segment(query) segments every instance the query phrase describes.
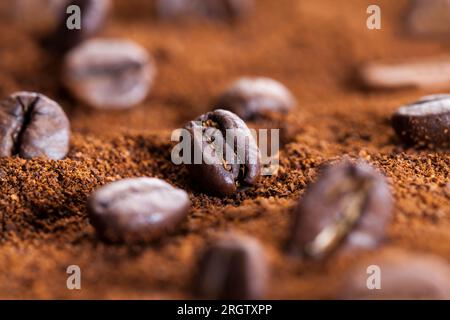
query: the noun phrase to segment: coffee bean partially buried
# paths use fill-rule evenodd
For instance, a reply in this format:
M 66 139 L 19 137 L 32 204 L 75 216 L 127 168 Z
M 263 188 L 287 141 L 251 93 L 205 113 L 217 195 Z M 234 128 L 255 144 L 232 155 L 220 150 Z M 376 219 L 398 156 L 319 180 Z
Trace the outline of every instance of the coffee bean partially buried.
M 133 42 L 119 39 L 92 39 L 73 49 L 66 57 L 64 63 L 64 83 L 73 95 L 91 107 L 102 109 L 124 109 L 129 108 L 143 101 L 148 94 L 152 85 L 156 71 L 153 60 L 144 48 Z
M 68 152 L 70 136 L 70 125 L 66 115 L 60 106 L 55 102 L 41 94 L 29 92 L 18 92 L 0 102 L 0 157 L 17 155 L 28 159 L 36 157 L 42 157 L 57 160 L 64 158 Z
M 215 105 L 220 108 L 229 110 L 235 113 L 243 119 L 247 120 L 260 118 L 263 117 L 265 112 L 285 113 L 292 109 L 296 103 L 294 98 L 287 88 L 279 82 L 269 78 L 243 78 L 237 81 L 227 90 L 220 97 Z
M 251 132 L 243 120 L 233 113 L 225 110 L 220 109 L 204 114 L 197 119 L 188 123 L 185 128 L 191 133 L 192 149 L 192 155 L 191 164 L 188 165 L 191 175 L 195 183 L 199 185 L 203 190 L 212 194 L 223 196 L 228 196 L 232 195 L 241 189 L 255 184 L 259 179 L 261 170 L 260 163 L 260 153 L 255 140 Z
M 209 246 L 201 256 L 199 260 L 197 273 L 194 279 L 194 290 L 196 295 L 201 298 L 210 299 L 250 300 L 263 298 L 265 293 L 268 276 L 268 268 L 265 253 L 257 240 L 249 237 L 237 235 L 228 235 L 221 238 Z
M 337 298 L 353 300 L 357 299 L 362 300 L 371 299 L 396 300 L 411 299 L 415 300 L 420 299 L 450 299 L 450 267 L 445 260 L 431 255 L 417 254 L 409 253 L 397 250 L 393 250 L 375 256 L 369 259 L 365 259 L 350 269 L 344 277 L 343 283 Z M 367 285 L 369 276 L 367 271 L 369 266 L 374 266 L 379 267 L 380 284 L 382 288 L 370 290 Z M 374 276 L 374 282 L 368 282 L 372 285 L 376 284 Z M 375 277 L 378 274 L 372 273 Z
M 255 4 L 254 0 L 206 0 L 208 1 L 200 0 L 157 0 L 156 7 L 157 15 L 162 18 L 177 18 L 193 16 L 200 16 L 212 19 L 223 20 L 242 18 L 248 15 L 253 9 Z
M 360 162 L 355 164 L 345 160 L 338 164 L 328 167 L 318 179 L 316 183 L 309 187 L 305 194 L 295 209 L 295 220 L 289 246 L 292 253 L 307 258 L 319 259 L 328 256 L 337 249 L 375 248 L 385 234 L 385 228 L 391 216 L 392 201 L 388 186 L 383 177 L 367 164 Z
M 54 33 L 47 38 L 48 45 L 56 49 L 64 51 L 95 35 L 103 26 L 105 22 L 111 7 L 111 0 L 66 0 L 63 8 L 56 17 L 58 21 L 57 26 Z M 80 11 L 80 29 L 75 28 L 69 29 L 67 24 L 72 24 L 76 21 L 75 19 L 78 7 Z
M 392 119 L 392 124 L 394 129 L 399 137 L 405 144 L 426 147 L 450 148 L 450 95 L 434 95 L 425 97 L 414 103 L 401 107 L 394 115 Z
M 133 243 L 150 241 L 165 235 L 176 228 L 181 221 L 186 217 L 190 204 L 189 197 L 185 191 L 173 187 L 164 181 L 154 178 L 135 178 L 133 179 L 126 179 L 111 183 L 100 188 L 91 195 L 88 204 L 89 217 L 99 236 L 106 241 Z

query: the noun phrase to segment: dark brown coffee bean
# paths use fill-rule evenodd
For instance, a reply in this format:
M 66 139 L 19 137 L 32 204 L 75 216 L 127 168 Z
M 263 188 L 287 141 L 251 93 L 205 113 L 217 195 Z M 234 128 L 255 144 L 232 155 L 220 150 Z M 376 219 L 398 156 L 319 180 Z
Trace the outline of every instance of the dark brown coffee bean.
M 210 0 L 206 1 L 202 0 L 158 0 L 156 4 L 157 15 L 163 18 L 179 18 L 185 16 L 202 16 L 207 18 L 223 20 L 240 18 L 244 17 L 250 13 L 255 5 L 254 0 Z
M 260 163 L 260 155 L 258 147 L 252 133 L 243 120 L 233 113 L 229 111 L 219 109 L 205 114 L 194 121 L 189 122 L 186 127 L 191 132 L 192 146 L 192 163 L 188 166 L 193 180 L 204 190 L 212 194 L 223 196 L 228 196 L 233 194 L 242 188 L 248 186 L 253 185 L 258 181 L 261 172 Z
M 66 0 L 63 10 L 57 17 L 58 21 L 56 31 L 47 40 L 48 45 L 56 49 L 64 51 L 95 35 L 103 26 L 110 10 L 111 4 L 111 0 Z M 81 29 L 69 29 L 67 24 L 70 14 L 65 11 L 72 5 L 79 6 L 81 13 Z
M 450 36 L 450 0 L 413 0 L 408 19 L 408 25 L 411 32 L 421 36 Z
M 285 113 L 292 109 L 296 103 L 294 98 L 287 88 L 279 82 L 269 78 L 243 78 L 237 81 L 227 90 L 221 96 L 216 104 L 217 107 L 231 111 L 235 113 L 243 119 L 249 120 L 263 117 L 265 112 L 270 112 Z
M 309 258 L 324 258 L 338 248 L 374 248 L 385 235 L 385 228 L 391 216 L 392 201 L 388 186 L 383 177 L 367 164 L 361 162 L 354 164 L 346 159 L 340 163 L 327 168 L 318 179 L 316 183 L 310 186 L 294 211 L 295 217 L 294 229 L 290 242 L 290 250 L 295 254 Z
M 70 125 L 66 115 L 60 106 L 55 102 L 41 94 L 28 92 L 18 92 L 0 102 L 0 156 L 4 157 L 16 155 L 28 159 L 36 157 L 43 157 L 56 160 L 64 158 L 67 154 L 69 148 L 70 130 Z
M 410 88 L 439 89 L 448 89 L 450 86 L 450 57 L 446 56 L 435 57 L 417 60 L 411 60 L 387 62 L 373 62 L 362 66 L 358 71 L 357 77 L 363 87 L 371 89 L 392 90 Z
M 88 202 L 88 211 L 90 220 L 100 237 L 107 241 L 132 243 L 150 241 L 165 235 L 174 229 L 186 216 L 191 203 L 185 191 L 173 187 L 164 181 L 154 178 L 135 178 L 117 181 L 104 186 L 93 193 Z
M 450 299 L 450 266 L 442 259 L 431 255 L 411 254 L 396 250 L 368 259 L 357 265 L 349 270 L 348 274 L 344 276 L 344 281 L 337 298 L 354 300 L 356 299 L 365 300 L 369 299 L 398 300 L 411 299 L 415 300 L 420 299 Z M 377 269 L 369 269 L 369 274 L 368 271 L 369 266 Z M 374 278 L 379 276 L 379 282 Z
M 197 296 L 206 299 L 220 299 L 247 300 L 260 299 L 264 296 L 268 277 L 268 269 L 264 251 L 257 240 L 248 237 L 233 235 L 224 236 L 208 247 L 199 260 L 197 273 L 194 279 L 194 290 Z
M 414 145 L 422 147 L 431 147 L 446 148 L 450 147 L 450 95 L 434 95 L 425 97 L 414 103 L 401 107 L 394 115 L 392 119 L 393 127 L 400 139 L 405 143 L 409 145 Z
M 64 83 L 73 95 L 91 107 L 102 109 L 122 109 L 129 108 L 143 101 L 147 96 L 152 85 L 156 71 L 153 60 L 144 48 L 131 41 L 115 39 L 92 39 L 75 48 L 66 56 L 64 64 Z

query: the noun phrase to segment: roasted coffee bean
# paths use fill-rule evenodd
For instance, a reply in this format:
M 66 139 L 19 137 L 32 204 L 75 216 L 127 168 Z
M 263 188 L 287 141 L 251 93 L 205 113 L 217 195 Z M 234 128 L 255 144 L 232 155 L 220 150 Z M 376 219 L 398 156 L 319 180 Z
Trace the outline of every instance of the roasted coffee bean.
M 384 178 L 366 163 L 360 162 L 355 164 L 345 160 L 338 164 L 328 167 L 318 179 L 316 183 L 310 186 L 294 211 L 295 217 L 293 232 L 290 242 L 290 249 L 292 253 L 307 258 L 324 258 L 337 249 L 374 248 L 385 235 L 385 228 L 391 216 L 392 201 L 388 186 Z
M 219 109 L 200 116 L 197 120 L 189 122 L 186 127 L 191 132 L 192 148 L 192 163 L 188 166 L 193 180 L 204 190 L 210 193 L 221 196 L 229 196 L 235 193 L 242 188 L 255 184 L 259 179 L 261 170 L 260 165 L 260 153 L 254 137 L 243 120 L 233 113 L 229 111 Z
M 41 94 L 29 92 L 18 92 L 0 102 L 0 156 L 4 157 L 16 155 L 28 159 L 36 157 L 43 157 L 56 160 L 64 158 L 67 154 L 69 148 L 70 130 L 70 125 L 65 113 L 58 104 Z
M 374 62 L 364 65 L 358 70 L 357 77 L 363 87 L 371 89 L 391 90 L 409 88 L 440 89 L 448 89 L 450 86 L 450 57 L 446 56 L 439 56 L 430 58 L 422 59 L 386 62 Z
M 47 41 L 48 45 L 56 49 L 64 51 L 95 35 L 103 26 L 110 10 L 111 4 L 111 0 L 66 0 L 63 10 L 57 17 L 57 27 L 54 33 L 48 37 Z M 69 7 L 74 5 L 79 6 L 81 13 L 81 24 L 80 29 L 69 29 L 67 25 L 68 19 L 70 20 L 70 14 L 66 12 Z
M 412 254 L 396 250 L 378 255 L 370 259 L 366 259 L 354 267 L 349 270 L 348 274 L 344 276 L 344 281 L 337 298 L 354 300 L 356 299 L 365 300 L 384 299 L 382 300 L 427 299 L 450 299 L 450 268 L 446 261 L 435 256 L 418 254 Z M 380 269 L 371 269 L 368 275 L 368 269 L 370 265 Z M 379 288 L 374 287 L 377 285 L 378 275 L 379 277 Z M 367 286 L 373 286 L 371 291 Z
M 247 16 L 252 10 L 255 4 L 253 0 L 210 0 L 206 1 L 202 0 L 157 0 L 156 8 L 158 16 L 165 18 L 179 18 L 185 16 L 202 16 L 207 18 L 223 20 L 241 18 Z
M 153 60 L 144 48 L 131 41 L 115 39 L 92 39 L 73 49 L 67 56 L 64 63 L 64 83 L 73 95 L 91 107 L 102 109 L 122 109 L 129 108 L 143 101 L 147 96 L 152 85 L 156 71 Z
M 414 145 L 424 147 L 431 147 L 446 148 L 450 147 L 450 95 L 434 95 L 425 97 L 414 103 L 401 107 L 394 115 L 392 119 L 393 127 L 400 139 L 405 143 L 409 145 Z
M 421 36 L 450 36 L 450 0 L 414 0 L 411 7 L 408 19 L 408 25 L 411 32 Z
M 261 78 L 243 78 L 237 81 L 227 90 L 223 93 L 216 104 L 217 107 L 232 111 L 245 120 L 249 120 L 263 117 L 266 112 L 286 113 L 295 106 L 295 99 L 286 87 L 274 79 L 259 77 Z
M 117 181 L 100 188 L 92 194 L 88 202 L 88 211 L 90 220 L 100 237 L 106 241 L 131 243 L 144 242 L 154 240 L 169 233 L 186 217 L 190 204 L 189 197 L 185 191 L 173 187 L 164 181 L 154 178 L 136 178 Z
M 223 237 L 210 245 L 200 257 L 198 267 L 197 274 L 194 279 L 194 291 L 197 296 L 206 299 L 218 299 L 247 300 L 260 299 L 264 296 L 268 277 L 268 269 L 265 254 L 258 241 L 250 237 L 234 235 L 223 236 Z

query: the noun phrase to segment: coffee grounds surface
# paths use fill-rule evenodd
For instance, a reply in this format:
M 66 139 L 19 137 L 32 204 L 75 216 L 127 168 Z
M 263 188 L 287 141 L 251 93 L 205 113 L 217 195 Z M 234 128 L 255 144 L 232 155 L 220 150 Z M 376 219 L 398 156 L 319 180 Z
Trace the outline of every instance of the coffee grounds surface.
M 408 1 L 376 1 L 382 8 L 382 30 L 367 30 L 366 25 L 366 9 L 373 1 L 362 0 L 342 1 L 258 0 L 256 13 L 239 24 L 206 21 L 162 22 L 153 18 L 151 3 L 138 0 L 116 1 L 113 14 L 101 36 L 128 38 L 138 42 L 154 55 L 159 71 L 152 93 L 142 104 L 126 112 L 103 112 L 88 109 L 64 92 L 59 76 L 60 57 L 50 53 L 31 37 L 0 22 L 0 96 L 4 97 L 16 91 L 27 90 L 38 91 L 59 102 L 70 118 L 73 134 L 69 155 L 63 161 L 25 160 L 16 157 L 0 159 L 0 298 L 104 298 L 147 299 L 190 298 L 190 284 L 198 254 L 209 241 L 222 232 L 232 230 L 252 235 L 260 240 L 269 257 L 271 275 L 267 297 L 277 299 L 332 298 L 338 295 L 343 273 L 363 258 L 398 249 L 435 254 L 450 262 L 450 156 L 447 151 L 419 150 L 402 146 L 390 125 L 390 116 L 402 105 L 416 100 L 424 95 L 439 92 L 412 89 L 388 92 L 363 92 L 352 80 L 352 70 L 361 63 L 373 60 L 423 57 L 443 54 L 450 50 L 450 42 L 413 38 L 404 32 L 403 23 Z M 186 169 L 171 164 L 171 131 L 213 108 L 211 101 L 240 76 L 268 76 L 280 81 L 292 90 L 299 104 L 287 118 L 295 133 L 281 151 L 278 175 L 264 178 L 254 187 L 229 198 L 217 198 L 200 193 L 189 181 Z M 293 207 L 309 183 L 315 180 L 322 165 L 338 159 L 345 155 L 364 159 L 386 175 L 395 200 L 394 216 L 384 244 L 377 250 L 336 255 L 323 262 L 302 262 L 286 255 L 284 250 L 291 226 Z M 188 217 L 174 234 L 147 245 L 110 245 L 100 242 L 87 218 L 86 199 L 95 188 L 115 180 L 141 176 L 157 177 L 188 191 L 192 204 Z M 68 265 L 79 265 L 82 272 L 82 290 L 68 290 L 66 286 Z

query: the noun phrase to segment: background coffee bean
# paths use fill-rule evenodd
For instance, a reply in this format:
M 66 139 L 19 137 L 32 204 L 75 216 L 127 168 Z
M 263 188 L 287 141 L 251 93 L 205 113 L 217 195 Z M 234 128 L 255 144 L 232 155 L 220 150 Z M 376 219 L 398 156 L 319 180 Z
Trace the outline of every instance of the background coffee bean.
M 148 241 L 156 239 L 172 231 L 186 216 L 191 203 L 185 191 L 173 187 L 164 181 L 154 178 L 136 178 L 117 181 L 100 188 L 92 194 L 88 202 L 88 211 L 90 220 L 100 237 L 106 241 L 131 243 Z
M 433 57 L 422 59 L 387 62 L 373 62 L 362 66 L 358 69 L 357 78 L 362 86 L 371 89 L 380 89 L 389 90 L 409 88 L 440 89 L 446 89 L 450 88 L 450 57 L 446 56 Z
M 384 236 L 386 226 L 391 216 L 392 201 L 388 186 L 384 178 L 371 167 L 363 162 L 351 163 L 348 159 L 329 167 L 321 174 L 316 183 L 310 186 L 294 211 L 295 219 L 293 233 L 289 243 L 291 252 L 304 257 L 317 258 L 324 258 L 336 249 L 374 248 Z
M 56 16 L 57 20 L 57 25 L 54 33 L 49 36 L 47 40 L 47 44 L 55 49 L 64 51 L 95 35 L 104 25 L 111 7 L 111 0 L 66 0 L 62 11 Z M 79 7 L 81 11 L 81 28 L 72 30 L 67 28 L 67 22 L 69 15 L 66 11 L 69 6 L 74 5 Z
M 88 105 L 100 109 L 122 109 L 129 108 L 143 101 L 146 97 L 152 85 L 156 71 L 153 60 L 144 48 L 131 41 L 115 39 L 92 39 L 75 48 L 66 55 L 64 66 L 64 82 L 73 95 Z
M 192 149 L 193 157 L 197 150 L 202 154 L 202 163 L 196 165 L 194 157 L 191 164 L 188 166 L 193 180 L 204 190 L 210 193 L 222 196 L 228 196 L 233 194 L 243 187 L 254 185 L 259 179 L 261 170 L 260 165 L 260 155 L 258 147 L 252 134 L 243 120 L 233 113 L 225 110 L 220 109 L 204 114 L 197 119 L 188 123 L 186 127 L 191 133 L 192 143 Z M 227 132 L 233 134 L 241 139 L 245 143 L 235 143 L 235 141 L 226 141 Z M 228 153 L 228 159 L 231 159 L 231 152 L 235 157 L 235 161 L 226 161 Z M 200 135 L 194 133 L 196 131 L 200 132 Z M 217 151 L 223 150 L 222 154 Z
M 450 95 L 435 95 L 425 97 L 414 103 L 402 107 L 393 115 L 392 122 L 393 127 L 400 139 L 406 144 L 427 147 L 439 147 L 446 148 L 450 147 Z
M 263 116 L 265 112 L 271 112 L 284 113 L 289 111 L 296 103 L 294 98 L 287 88 L 279 82 L 269 78 L 258 77 L 260 78 L 243 78 L 235 82 L 229 89 L 224 92 L 215 105 L 220 108 L 232 111 L 245 120 L 258 118 Z
M 213 19 L 232 19 L 245 17 L 247 15 L 251 12 L 255 4 L 254 0 L 210 0 L 206 1 L 202 0 L 157 0 L 156 7 L 157 15 L 163 18 L 177 18 L 185 16 L 195 16 L 195 15 Z
M 9 156 L 18 155 L 24 158 L 45 157 L 51 159 L 58 160 L 65 157 L 69 149 L 70 131 L 70 124 L 62 108 L 55 102 L 41 94 L 29 92 L 18 92 L 0 102 L 0 156 L 4 157 Z
M 415 300 L 420 299 L 450 299 L 450 268 L 446 261 L 440 258 L 429 255 L 407 253 L 399 250 L 394 250 L 366 259 L 350 269 L 348 273 L 344 276 L 343 284 L 337 297 L 339 299 L 348 299 L 352 300 L 359 299 L 401 299 L 411 299 Z M 380 268 L 381 289 L 377 289 L 369 290 L 367 286 L 368 278 L 371 275 L 367 273 L 368 266 L 376 266 Z
M 194 291 L 197 296 L 206 299 L 228 299 L 245 300 L 260 299 L 264 297 L 268 275 L 268 270 L 267 263 L 264 251 L 257 240 L 249 237 L 234 235 L 228 235 L 221 238 L 209 246 L 201 256 L 199 260 L 198 268 L 194 282 Z
M 411 32 L 418 35 L 425 36 L 450 36 L 450 0 L 413 0 L 408 19 L 408 25 Z

